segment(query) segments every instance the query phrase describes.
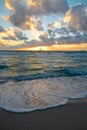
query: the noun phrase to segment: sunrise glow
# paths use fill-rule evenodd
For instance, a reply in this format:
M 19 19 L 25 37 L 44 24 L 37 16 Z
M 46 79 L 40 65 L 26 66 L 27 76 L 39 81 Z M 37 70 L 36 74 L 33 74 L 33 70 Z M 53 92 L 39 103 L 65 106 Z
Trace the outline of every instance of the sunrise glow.
M 37 51 L 64 51 L 62 50 L 69 51 L 78 51 L 82 50 L 87 51 L 87 27 L 86 23 L 87 19 L 87 8 L 86 3 L 81 1 L 81 3 L 77 2 L 77 3 L 71 1 L 71 2 L 63 0 L 53 0 L 55 1 L 49 0 L 6 0 L 3 2 L 1 1 L 0 5 L 3 5 L 1 6 L 0 19 L 0 50 L 16 50 Z
M 78 51 L 78 50 L 82 51 L 87 50 L 87 44 L 85 43 L 79 45 L 77 44 L 63 45 L 58 45 L 46 46 L 42 46 L 27 48 L 22 48 L 19 50 L 32 51 L 70 51 L 70 50 L 74 51 Z

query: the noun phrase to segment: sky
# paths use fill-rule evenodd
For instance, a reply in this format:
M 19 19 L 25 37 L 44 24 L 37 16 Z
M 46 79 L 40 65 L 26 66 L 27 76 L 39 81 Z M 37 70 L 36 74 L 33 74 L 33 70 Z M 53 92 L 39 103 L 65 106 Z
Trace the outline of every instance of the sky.
M 87 51 L 87 1 L 85 0 L 0 0 L 0 50 L 28 50 L 33 51 L 31 50 L 39 51 L 37 50 L 50 51 L 65 51 L 63 50 L 70 51 L 78 51 L 82 50 Z

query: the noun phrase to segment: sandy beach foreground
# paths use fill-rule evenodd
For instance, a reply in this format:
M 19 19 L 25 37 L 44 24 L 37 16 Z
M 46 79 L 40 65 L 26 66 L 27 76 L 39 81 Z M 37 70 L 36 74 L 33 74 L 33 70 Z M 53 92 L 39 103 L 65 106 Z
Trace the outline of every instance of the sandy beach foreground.
M 15 113 L 11 113 L 4 110 L 0 110 L 0 130 L 87 130 L 87 99 L 83 99 L 79 100 L 71 101 L 69 103 L 63 106 L 61 106 L 44 110 L 39 111 L 35 111 L 28 113 L 20 113 L 22 114 Z

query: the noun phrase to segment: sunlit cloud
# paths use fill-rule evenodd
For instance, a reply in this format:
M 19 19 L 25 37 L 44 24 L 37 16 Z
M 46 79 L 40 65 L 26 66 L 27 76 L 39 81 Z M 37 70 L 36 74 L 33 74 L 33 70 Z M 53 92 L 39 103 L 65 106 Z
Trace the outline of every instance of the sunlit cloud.
M 35 28 L 35 29 L 40 30 L 42 30 L 43 29 L 41 21 L 39 17 L 41 15 L 49 15 L 53 13 L 55 14 L 58 13 L 65 13 L 68 9 L 69 8 L 67 2 L 63 0 L 48 0 L 50 1 L 46 0 L 25 0 L 27 1 L 21 0 L 5 0 L 5 4 L 8 9 L 8 10 L 12 11 L 11 15 L 7 16 L 4 17 L 4 19 L 9 21 L 14 25 L 17 27 L 19 27 L 23 29 L 27 29 L 31 30 Z M 26 2 L 27 4 L 27 9 L 26 6 Z
M 15 41 L 11 40 L 7 41 L 9 40 L 4 40 L 0 38 L 0 50 L 13 50 L 17 47 L 16 46 L 23 44 L 23 42 L 21 41 Z
M 3 29 L 0 33 L 0 37 L 1 36 L 3 40 L 7 40 L 5 39 L 10 40 L 27 40 L 27 38 L 28 37 L 24 36 L 23 32 L 18 29 L 10 28 L 6 29 L 6 30 L 2 28 Z
M 70 9 L 66 14 L 66 15 L 63 20 L 65 22 L 63 23 L 69 24 L 69 26 L 71 30 L 72 32 L 72 30 L 75 31 L 79 30 L 82 31 L 87 31 L 87 6 L 80 4 L 79 4 L 75 6 L 70 8 Z
M 63 45 L 63 44 L 60 45 L 56 44 L 49 46 L 43 46 L 33 47 L 29 47 L 25 48 L 27 47 L 21 48 L 20 49 L 20 50 L 33 51 L 72 51 L 70 50 L 75 51 L 82 51 L 87 50 L 87 43 L 82 43 L 78 45 L 79 44 L 75 44 L 71 43 L 73 44 L 67 44 Z
M 67 1 L 63 0 L 5 0 L 5 6 L 8 10 L 9 11 L 8 15 L 4 15 L 3 17 L 7 25 L 8 21 L 12 26 L 13 27 L 4 28 L 4 24 L 0 24 L 0 49 L 15 49 L 22 50 L 20 49 L 31 50 L 63 50 L 61 49 L 68 50 L 76 50 L 81 50 L 79 49 L 86 50 L 87 48 L 86 46 L 87 42 L 87 6 L 82 4 L 78 4 L 69 7 Z M 53 16 L 55 14 L 56 18 L 53 23 L 49 18 L 49 16 Z M 45 16 L 49 20 L 47 21 L 42 21 Z M 27 33 L 24 32 L 28 31 L 27 32 Z M 58 16 L 58 21 L 57 19 Z

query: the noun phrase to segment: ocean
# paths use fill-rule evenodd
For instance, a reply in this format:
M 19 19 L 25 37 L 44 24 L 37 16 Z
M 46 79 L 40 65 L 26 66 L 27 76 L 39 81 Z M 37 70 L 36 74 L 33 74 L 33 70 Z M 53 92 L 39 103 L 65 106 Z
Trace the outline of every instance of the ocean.
M 74 99 L 83 98 L 87 96 L 87 52 L 82 51 L 80 52 L 38 52 L 18 51 L 0 51 L 0 108 L 10 111 L 15 112 L 29 112 L 35 110 L 39 110 L 62 105 L 67 104 L 69 99 L 74 100 Z

